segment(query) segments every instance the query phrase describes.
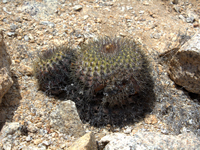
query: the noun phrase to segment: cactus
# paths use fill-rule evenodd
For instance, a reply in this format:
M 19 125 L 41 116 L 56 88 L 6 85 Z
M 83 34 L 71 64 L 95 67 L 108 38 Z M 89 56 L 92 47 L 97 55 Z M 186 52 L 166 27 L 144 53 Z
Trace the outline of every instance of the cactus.
M 69 90 L 65 88 L 71 84 L 70 77 L 71 70 L 70 67 L 71 62 L 73 58 L 73 50 L 67 47 L 55 47 L 57 48 L 52 48 L 47 50 L 47 51 L 42 54 L 40 54 L 37 60 L 37 61 L 34 62 L 34 72 L 35 76 L 38 81 L 38 83 L 39 89 L 44 91 L 48 93 L 49 94 L 58 95 L 63 92 Z
M 122 106 L 127 104 L 127 100 L 129 96 L 137 94 L 143 91 L 145 84 L 145 78 L 147 78 L 147 62 L 144 56 L 141 51 L 141 44 L 134 41 L 123 38 L 113 38 L 105 37 L 107 38 L 102 38 L 95 41 L 91 41 L 87 44 L 82 46 L 80 52 L 76 54 L 76 59 L 74 59 L 72 67 L 72 76 L 74 83 L 79 83 L 79 93 L 82 93 L 87 100 L 92 101 L 96 95 L 103 95 L 101 101 L 101 105 L 110 107 L 117 106 Z
M 110 107 L 117 106 L 122 107 L 128 103 L 128 99 L 130 96 L 138 94 L 145 91 L 144 88 L 147 83 L 148 74 L 147 63 L 146 59 L 142 51 L 143 50 L 141 44 L 132 40 L 127 39 L 123 38 L 112 38 L 107 37 L 103 38 L 100 38 L 95 41 L 89 41 L 88 44 L 82 45 L 80 49 L 75 51 L 70 48 L 62 47 L 53 48 L 46 51 L 43 55 L 39 55 L 38 60 L 34 64 L 35 77 L 38 79 L 38 84 L 40 89 L 54 95 L 59 95 L 60 93 L 65 92 L 70 90 L 69 86 L 72 84 L 76 87 L 75 90 L 77 96 L 82 94 L 85 101 L 90 102 L 94 101 L 96 97 L 101 97 L 100 100 L 101 105 Z
M 37 78 L 39 88 L 49 94 L 57 95 L 60 97 L 65 98 L 69 98 L 76 102 L 76 104 L 80 117 L 83 122 L 88 122 L 92 125 L 97 126 L 109 124 L 114 124 L 118 125 L 130 122 L 135 118 L 137 120 L 143 117 L 147 112 L 151 112 L 151 109 L 154 105 L 155 96 L 153 91 L 154 85 L 151 75 L 151 71 L 148 60 L 144 53 L 146 49 L 138 42 L 124 38 L 113 38 L 105 37 L 95 40 L 91 40 L 86 44 L 81 45 L 79 49 L 73 50 L 68 47 L 58 47 L 47 50 L 44 54 L 40 55 L 34 64 L 35 77 Z M 66 93 L 63 97 L 63 92 Z

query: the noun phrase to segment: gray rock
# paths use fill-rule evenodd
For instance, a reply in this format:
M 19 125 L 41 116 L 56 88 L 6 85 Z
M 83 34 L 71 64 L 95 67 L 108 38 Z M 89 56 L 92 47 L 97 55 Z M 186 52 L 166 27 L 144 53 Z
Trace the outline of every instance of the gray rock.
M 190 92 L 200 94 L 200 32 L 197 32 L 191 39 L 180 48 L 178 52 L 173 58 L 170 62 L 169 70 L 169 74 L 172 80 L 177 84 L 184 87 L 184 88 Z
M 57 107 L 57 109 L 50 114 L 50 123 L 51 127 L 59 131 L 59 132 L 74 136 L 75 137 L 79 137 L 83 135 L 84 135 L 85 132 L 83 128 L 83 125 L 80 119 L 76 108 L 75 103 L 69 100 L 67 101 L 61 102 Z
M 3 7 L 3 9 L 7 14 L 11 15 L 12 13 L 7 11 L 7 8 L 5 7 Z
M 182 12 L 180 11 L 180 7 L 176 5 L 174 5 L 173 9 L 178 13 Z
M 181 134 L 177 136 L 171 135 L 164 135 L 160 133 L 146 132 L 138 132 L 133 135 L 135 136 L 128 136 L 122 133 L 116 133 L 109 135 L 105 136 L 99 141 L 100 149 L 107 150 L 134 150 L 143 149 L 148 150 L 161 149 L 166 149 L 170 150 L 175 149 L 199 149 L 200 143 L 199 138 L 192 133 L 189 133 Z
M 11 24 L 10 27 L 11 30 L 14 31 L 18 28 L 18 26 L 14 24 Z
M 85 150 L 97 150 L 97 147 L 94 134 L 92 132 L 88 132 L 90 133 L 87 133 L 83 136 L 74 142 L 68 149 L 69 150 L 78 150 L 76 149 Z
M 0 136 L 1 134 L 0 139 L 1 139 L 9 135 L 12 135 L 13 134 L 20 129 L 21 125 L 20 126 L 19 122 L 11 122 L 13 123 L 8 123 L 5 125 L 3 127 L 1 131 L 1 132 Z
M 33 139 L 32 138 L 29 134 L 26 138 L 26 141 L 29 142 Z
M 186 19 L 183 15 L 179 15 L 179 18 L 183 21 L 184 21 L 185 23 Z
M 8 74 L 10 74 L 9 70 L 5 67 L 4 67 L 0 69 L 0 104 L 2 101 L 3 96 L 9 91 L 7 90 L 9 90 L 13 83 L 13 81 L 10 75 Z
M 6 0 L 1 1 L 5 4 L 9 1 Z
M 161 35 L 160 33 L 152 33 L 154 34 L 150 34 L 150 37 L 155 39 L 159 39 Z
M 25 35 L 24 38 L 25 41 L 29 41 L 29 36 L 27 35 Z
M 192 23 L 196 20 L 195 19 L 192 15 L 191 17 L 187 17 L 186 20 L 187 23 Z
M 46 25 L 52 28 L 55 27 L 55 24 L 51 22 L 47 21 L 41 21 L 40 24 L 42 25 Z
M 83 7 L 82 5 L 76 5 L 72 8 L 76 11 L 80 11 Z
M 10 37 L 15 36 L 17 34 L 14 32 L 9 32 L 6 34 Z
M 187 10 L 187 20 L 192 23 L 196 20 L 200 19 L 199 18 L 199 17 L 195 12 L 191 10 Z
M 1 32 L 0 39 L 1 39 L 0 44 L 0 105 L 2 101 L 2 98 L 7 92 L 9 90 L 13 83 L 13 81 L 11 77 L 10 68 L 11 62 L 10 57 L 7 52 L 5 42 L 4 44 L 3 38 L 4 40 L 3 34 L 4 33 L 0 31 Z

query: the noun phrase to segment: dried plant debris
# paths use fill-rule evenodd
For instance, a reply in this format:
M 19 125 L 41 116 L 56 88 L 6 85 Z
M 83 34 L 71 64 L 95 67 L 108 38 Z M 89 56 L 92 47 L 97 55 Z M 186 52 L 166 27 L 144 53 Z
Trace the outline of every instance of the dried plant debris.
M 138 42 L 124 38 L 116 38 L 104 37 L 96 40 L 92 40 L 85 44 L 78 50 L 73 50 L 70 48 L 60 48 L 50 49 L 38 58 L 34 65 L 35 75 L 38 81 L 39 88 L 49 94 L 60 95 L 64 92 L 65 98 L 69 97 L 75 101 L 82 120 L 86 122 L 89 122 L 93 125 L 119 124 L 138 121 L 138 119 L 143 117 L 145 113 L 149 112 L 153 106 L 154 97 L 153 90 L 154 85 L 151 76 L 151 69 L 149 66 L 148 58 L 144 53 L 144 46 Z

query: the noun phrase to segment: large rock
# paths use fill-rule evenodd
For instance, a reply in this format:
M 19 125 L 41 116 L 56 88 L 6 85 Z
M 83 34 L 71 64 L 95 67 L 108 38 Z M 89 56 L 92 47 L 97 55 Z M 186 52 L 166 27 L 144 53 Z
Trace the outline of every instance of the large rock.
M 7 91 L 9 90 L 13 83 L 13 81 L 11 77 L 10 69 L 11 61 L 9 56 L 7 52 L 6 51 L 6 46 L 3 40 L 3 33 L 1 30 L 1 34 L 0 39 L 1 39 L 0 44 L 0 105 L 2 101 L 2 98 Z
M 50 123 L 51 127 L 60 132 L 63 133 L 76 137 L 80 137 L 84 135 L 85 133 L 84 128 L 83 130 L 83 125 L 80 119 L 78 114 L 77 109 L 74 102 L 69 100 L 68 101 L 64 101 L 60 103 L 57 107 L 57 109 L 50 114 Z
M 142 150 L 165 149 L 171 150 L 176 149 L 199 149 L 200 145 L 200 141 L 197 136 L 196 136 L 192 133 L 187 133 L 181 134 L 177 136 L 173 135 L 165 135 L 160 133 L 146 132 L 138 132 L 132 136 L 128 136 L 122 133 L 116 133 L 109 135 L 105 136 L 101 139 L 99 143 L 100 145 L 100 149 L 107 150 L 135 150 L 144 149 Z
M 9 135 L 11 135 L 15 133 L 17 130 L 18 132 L 21 126 L 19 123 L 20 122 L 12 122 L 10 123 L 6 123 L 2 129 L 0 133 L 0 140 Z
M 86 134 L 74 142 L 68 149 L 69 150 L 97 150 L 97 147 L 94 134 L 91 132 L 90 132 Z
M 181 47 L 177 53 L 170 62 L 169 70 L 169 74 L 172 80 L 177 84 L 184 87 L 184 88 L 190 92 L 200 94 L 200 31 L 199 31 L 186 43 Z

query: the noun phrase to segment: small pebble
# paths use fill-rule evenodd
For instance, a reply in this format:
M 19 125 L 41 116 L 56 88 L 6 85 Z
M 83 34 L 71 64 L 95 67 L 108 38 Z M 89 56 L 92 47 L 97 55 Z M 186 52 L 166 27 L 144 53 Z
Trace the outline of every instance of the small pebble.
M 32 138 L 29 134 L 26 138 L 27 143 L 28 142 L 32 140 Z
M 7 11 L 6 7 L 3 7 L 3 10 L 7 13 L 11 15 L 12 13 Z
M 195 18 L 193 17 L 187 17 L 186 20 L 187 23 L 193 23 L 195 20 Z
M 83 7 L 82 5 L 77 5 L 72 8 L 76 11 L 80 11 Z
M 28 35 L 25 35 L 24 38 L 25 41 L 29 41 L 29 39 Z
M 11 30 L 14 31 L 18 28 L 18 26 L 14 24 L 11 24 L 10 27 Z
M 5 4 L 9 1 L 6 0 L 1 1 Z
M 83 18 L 85 21 L 89 16 L 88 15 L 84 15 Z
M 144 11 L 142 9 L 140 12 L 139 10 L 139 14 L 144 14 Z
M 47 21 L 41 21 L 40 24 L 43 25 L 47 25 L 52 28 L 55 27 L 55 24 L 51 22 Z
M 10 37 L 14 36 L 15 34 L 15 32 L 9 32 L 6 34 Z
M 46 141 L 46 140 L 42 142 L 44 145 L 49 146 L 50 145 L 50 141 Z

